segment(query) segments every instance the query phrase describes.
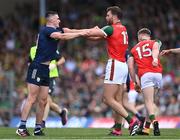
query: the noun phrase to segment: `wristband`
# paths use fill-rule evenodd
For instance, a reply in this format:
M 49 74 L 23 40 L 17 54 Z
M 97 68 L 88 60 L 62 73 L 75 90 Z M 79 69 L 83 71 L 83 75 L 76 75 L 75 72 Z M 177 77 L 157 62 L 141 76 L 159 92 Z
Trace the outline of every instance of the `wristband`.
M 158 61 L 158 59 L 157 58 L 153 58 L 153 61 Z

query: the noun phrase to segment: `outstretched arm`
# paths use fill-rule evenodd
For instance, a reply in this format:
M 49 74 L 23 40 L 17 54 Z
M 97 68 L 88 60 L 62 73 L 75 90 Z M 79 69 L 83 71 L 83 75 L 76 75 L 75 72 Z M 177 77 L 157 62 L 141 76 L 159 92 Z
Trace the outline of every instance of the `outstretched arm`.
M 67 33 L 75 33 L 84 32 L 88 32 L 88 36 L 98 37 L 101 38 L 102 36 L 102 39 L 105 35 L 104 31 L 102 30 L 97 26 L 95 26 L 95 27 L 87 29 L 75 29 L 63 28 L 64 32 Z
M 87 31 L 90 29 L 74 29 L 66 28 L 67 27 L 63 28 L 64 33 L 77 33 Z
M 63 28 L 64 32 L 67 33 L 75 33 L 86 32 L 87 34 L 83 36 L 87 37 L 87 39 L 92 40 L 100 40 L 106 38 L 108 36 L 112 35 L 113 31 L 113 30 L 112 26 L 106 26 L 101 29 L 97 26 L 94 27 L 89 29 L 78 29 L 80 30 L 75 29 Z
M 174 49 L 162 50 L 163 51 L 159 54 L 161 55 L 165 55 L 171 53 L 176 53 L 174 54 L 180 53 L 180 48 L 176 48 L 178 49 Z
M 89 39 L 94 40 L 102 39 L 107 37 L 107 34 L 101 29 L 97 26 L 88 30 L 88 35 Z
M 72 33 L 66 33 L 54 32 L 52 33 L 51 33 L 50 37 L 55 39 L 66 40 L 74 39 L 75 38 L 86 35 L 87 33 L 88 32 L 84 32 Z
M 95 41 L 105 39 L 101 37 L 87 37 L 88 41 L 89 40 Z

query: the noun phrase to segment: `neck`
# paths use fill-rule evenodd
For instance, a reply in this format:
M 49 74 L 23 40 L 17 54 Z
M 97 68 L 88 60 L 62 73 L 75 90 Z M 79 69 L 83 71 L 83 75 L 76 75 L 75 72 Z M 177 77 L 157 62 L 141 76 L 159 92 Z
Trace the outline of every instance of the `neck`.
M 122 22 L 118 19 L 116 20 L 114 20 L 113 24 L 116 24 Z
M 53 24 L 49 23 L 47 23 L 46 26 L 49 27 L 56 28 Z

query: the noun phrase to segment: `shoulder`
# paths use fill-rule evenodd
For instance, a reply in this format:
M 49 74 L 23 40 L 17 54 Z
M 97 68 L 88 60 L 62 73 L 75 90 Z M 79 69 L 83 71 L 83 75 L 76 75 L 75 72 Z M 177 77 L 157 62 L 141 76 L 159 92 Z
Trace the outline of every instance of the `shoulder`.
M 127 30 L 125 25 L 124 25 L 120 22 L 118 23 L 113 25 L 115 28 L 117 25 L 118 29 L 118 30 L 125 31 Z
M 126 29 L 126 26 L 120 23 L 119 26 L 120 24 L 121 28 Z
M 161 46 L 162 44 L 161 40 L 157 39 L 153 40 L 156 42 Z
M 44 27 L 44 31 L 51 31 L 55 32 L 59 31 L 59 30 L 52 27 Z
M 59 32 L 59 30 L 52 27 L 49 27 L 45 26 L 41 29 L 40 33 L 44 34 L 48 36 L 49 36 L 54 32 Z
M 159 51 L 161 49 L 162 43 L 159 39 L 152 40 L 155 42 L 153 44 L 157 43 L 156 44 L 158 45 Z
M 106 25 L 108 26 L 104 26 L 103 28 L 100 29 L 107 35 L 105 36 L 111 36 L 113 34 L 113 30 L 114 30 L 112 26 L 110 25 Z

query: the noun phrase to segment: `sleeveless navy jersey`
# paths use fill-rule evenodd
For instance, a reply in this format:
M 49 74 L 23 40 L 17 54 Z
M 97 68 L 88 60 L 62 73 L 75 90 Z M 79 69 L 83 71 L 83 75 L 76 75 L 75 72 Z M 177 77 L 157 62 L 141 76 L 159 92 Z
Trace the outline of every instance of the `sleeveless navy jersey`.
M 59 40 L 54 39 L 50 37 L 51 33 L 56 32 L 63 32 L 63 29 L 57 29 L 50 27 L 46 27 L 46 26 L 41 28 L 39 34 L 37 50 L 36 55 L 34 59 L 34 61 L 40 63 L 50 61 L 54 59 L 56 59 L 57 55 L 56 57 L 56 53 L 58 42 Z

